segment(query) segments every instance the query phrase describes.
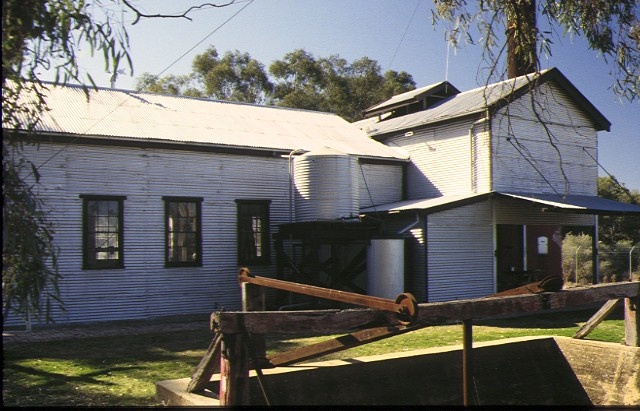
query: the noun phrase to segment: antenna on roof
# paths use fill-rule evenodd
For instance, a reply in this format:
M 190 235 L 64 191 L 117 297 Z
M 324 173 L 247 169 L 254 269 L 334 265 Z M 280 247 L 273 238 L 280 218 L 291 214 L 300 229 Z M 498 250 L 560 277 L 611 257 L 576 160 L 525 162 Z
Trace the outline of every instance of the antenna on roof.
M 447 43 L 446 57 L 445 68 L 445 82 L 448 82 L 448 78 L 449 62 L 449 55 L 450 45 L 448 41 Z M 445 91 L 447 91 L 446 89 L 447 85 L 445 83 Z

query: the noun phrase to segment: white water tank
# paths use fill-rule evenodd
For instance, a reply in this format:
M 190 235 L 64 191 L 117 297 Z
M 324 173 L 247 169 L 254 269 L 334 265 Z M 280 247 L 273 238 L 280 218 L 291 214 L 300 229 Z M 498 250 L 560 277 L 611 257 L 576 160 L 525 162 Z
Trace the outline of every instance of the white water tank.
M 359 213 L 358 163 L 356 158 L 340 151 L 327 147 L 323 149 L 309 152 L 294 159 L 293 170 L 295 189 L 295 217 L 297 222 L 332 220 L 357 217 Z
M 405 292 L 404 287 L 404 239 L 372 239 L 367 250 L 367 294 L 373 296 L 394 300 L 400 294 Z

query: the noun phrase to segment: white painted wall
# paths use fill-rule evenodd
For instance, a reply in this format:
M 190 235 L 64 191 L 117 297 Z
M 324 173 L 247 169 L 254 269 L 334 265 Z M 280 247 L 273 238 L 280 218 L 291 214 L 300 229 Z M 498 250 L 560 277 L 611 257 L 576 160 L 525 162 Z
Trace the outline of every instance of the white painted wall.
M 408 199 L 416 199 L 436 197 L 447 195 L 468 194 L 471 190 L 473 177 L 471 166 L 471 140 L 469 130 L 471 125 L 468 120 L 447 123 L 416 130 L 410 135 L 400 134 L 386 138 L 383 142 L 392 146 L 400 147 L 410 155 L 411 162 L 407 170 L 407 181 Z
M 597 166 L 587 152 L 597 159 L 597 133 L 590 121 L 560 89 L 548 82 L 535 91 L 533 104 L 530 94 L 525 95 L 506 108 L 499 110 L 493 118 L 492 131 L 494 182 L 494 191 L 518 191 L 522 192 L 597 195 Z M 540 124 L 538 118 L 545 120 L 546 127 Z
M 278 224 L 289 223 L 289 199 L 288 160 L 282 157 L 262 157 L 163 149 L 151 149 L 47 143 L 41 145 L 39 150 L 28 148 L 34 163 L 41 166 L 42 183 L 40 192 L 50 219 L 55 225 L 55 243 L 60 249 L 59 268 L 63 278 L 60 283 L 61 297 L 68 311 L 54 313 L 56 322 L 65 323 L 147 318 L 180 314 L 205 313 L 221 308 L 240 309 L 240 289 L 236 277 L 238 269 L 236 247 L 237 199 L 270 199 L 271 232 L 277 232 Z M 82 194 L 127 196 L 124 202 L 124 269 L 82 270 Z M 202 197 L 203 267 L 164 268 L 164 196 Z M 369 189 L 377 201 L 398 201 L 401 193 L 401 165 L 365 165 L 363 167 Z M 272 249 L 272 265 L 249 267 L 256 275 L 271 276 L 275 274 L 276 252 Z M 22 325 L 21 318 L 8 318 L 4 325 Z
M 494 259 L 492 205 L 490 200 L 429 215 L 427 219 L 425 238 L 428 256 L 426 280 L 428 288 L 428 301 L 432 302 L 482 297 L 495 292 L 494 267 Z

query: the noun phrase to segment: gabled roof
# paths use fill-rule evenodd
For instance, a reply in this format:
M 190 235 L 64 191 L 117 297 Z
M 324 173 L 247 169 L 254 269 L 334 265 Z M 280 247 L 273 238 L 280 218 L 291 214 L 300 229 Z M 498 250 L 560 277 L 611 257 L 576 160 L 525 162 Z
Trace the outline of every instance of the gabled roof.
M 596 196 L 580 195 L 570 195 L 563 197 L 556 194 L 526 193 L 499 192 L 495 191 L 480 194 L 470 193 L 466 195 L 455 195 L 413 200 L 408 200 L 365 208 L 360 211 L 365 214 L 378 213 L 420 212 L 430 214 L 484 201 L 493 198 L 508 198 L 540 205 L 548 211 L 567 213 L 601 215 L 640 215 L 640 206 L 616 201 Z
M 538 86 L 547 82 L 552 81 L 561 88 L 592 121 L 596 129 L 609 131 L 611 123 L 593 105 L 588 99 L 581 94 L 557 68 L 552 68 L 534 74 L 526 75 L 481 87 L 454 95 L 442 102 L 423 111 L 381 121 L 374 124 L 368 123 L 358 123 L 361 127 L 367 126 L 369 135 L 374 136 L 449 120 L 476 114 L 483 113 L 488 109 L 497 110 L 528 92 L 531 86 Z
M 48 89 L 45 93 L 49 110 L 43 113 L 41 122 L 37 131 L 44 133 L 68 134 L 100 139 L 180 143 L 186 145 L 208 145 L 239 149 L 287 152 L 297 149 L 313 151 L 327 147 L 355 156 L 375 159 L 406 160 L 406 156 L 391 148 L 370 138 L 358 128 L 334 114 L 270 106 L 266 106 L 112 89 L 89 89 L 88 96 L 81 86 L 55 86 L 47 84 Z M 29 104 L 27 95 L 23 104 Z
M 396 108 L 419 102 L 428 97 L 438 97 L 445 98 L 460 92 L 460 91 L 447 81 L 433 84 L 413 90 L 394 96 L 387 100 L 371 107 L 367 108 L 363 113 L 364 117 L 371 117 L 389 112 Z

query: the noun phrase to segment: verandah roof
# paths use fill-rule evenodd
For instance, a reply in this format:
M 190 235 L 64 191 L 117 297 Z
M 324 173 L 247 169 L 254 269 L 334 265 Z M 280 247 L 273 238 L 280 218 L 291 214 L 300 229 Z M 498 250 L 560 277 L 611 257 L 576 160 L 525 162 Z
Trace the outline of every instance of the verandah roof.
M 562 196 L 555 194 L 526 193 L 490 192 L 481 194 L 455 195 L 424 199 L 401 201 L 362 209 L 361 213 L 365 214 L 385 212 L 390 214 L 411 211 L 419 211 L 427 214 L 431 214 L 487 200 L 493 198 L 510 198 L 522 201 L 538 204 L 545 207 L 546 211 L 555 212 L 600 215 L 640 215 L 640 206 L 616 201 L 596 196 L 582 195 L 574 195 Z

